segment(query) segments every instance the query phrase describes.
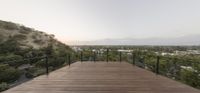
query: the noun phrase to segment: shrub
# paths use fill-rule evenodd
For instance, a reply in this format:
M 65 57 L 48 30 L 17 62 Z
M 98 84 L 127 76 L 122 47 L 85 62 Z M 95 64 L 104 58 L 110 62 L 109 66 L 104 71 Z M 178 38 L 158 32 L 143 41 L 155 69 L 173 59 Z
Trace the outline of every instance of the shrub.
M 28 38 L 24 35 L 22 34 L 16 34 L 18 35 L 14 35 L 12 38 L 16 40 L 24 40 Z
M 24 26 L 20 26 L 20 30 L 23 31 L 27 31 L 28 32 L 34 30 L 32 29 Z
M 1 65 L 0 66 L 0 81 L 7 82 L 5 83 L 10 83 L 15 81 L 19 79 L 20 75 L 20 72 L 16 69 L 5 64 Z
M 9 87 L 9 85 L 7 83 L 3 82 L 1 83 L 0 84 L 0 92 L 8 89 Z
M 5 37 L 1 34 L 0 35 L 0 43 L 3 42 L 3 41 Z
M 33 78 L 34 78 L 34 75 L 30 72 L 26 72 L 28 73 L 25 73 L 26 78 L 30 78 L 28 79 Z
M 26 73 L 25 74 L 26 77 L 29 78 L 33 78 L 40 75 L 44 74 L 45 72 L 44 68 L 32 67 L 33 68 L 28 68 Z
M 33 42 L 37 44 L 42 44 L 45 43 L 41 40 L 35 39 Z
M 46 65 L 46 64 L 44 60 L 40 60 L 34 64 L 38 67 L 45 67 Z
M 18 31 L 22 34 L 29 34 L 30 32 L 31 31 L 22 30 Z
M 25 63 L 25 62 L 22 61 L 22 56 L 13 54 L 7 54 L 9 55 L 1 56 L 0 57 L 0 61 L 10 65 L 11 66 L 17 67 Z M 16 59 L 17 61 L 15 61 Z M 18 61 L 18 60 L 19 60 L 20 61 Z
M 195 87 L 200 88 L 200 81 L 199 74 L 198 73 L 194 71 L 186 70 L 182 69 L 181 72 L 181 81 L 193 87 Z
M 15 40 L 11 38 L 6 41 L 4 41 L 4 42 L 0 44 L 0 54 L 13 53 L 14 53 L 20 50 L 19 43 Z
M 62 66 L 65 62 L 65 57 L 53 57 L 55 58 L 49 59 L 49 65 L 53 67 L 53 68 L 57 68 Z
M 30 37 L 32 37 L 32 39 L 37 39 L 37 35 L 34 34 Z
M 19 32 L 23 34 L 28 34 L 32 31 L 34 31 L 34 29 L 23 26 L 20 26 L 20 31 Z
M 17 30 L 18 28 L 19 27 L 15 24 L 10 22 L 4 22 L 3 27 L 4 29 L 11 30 Z

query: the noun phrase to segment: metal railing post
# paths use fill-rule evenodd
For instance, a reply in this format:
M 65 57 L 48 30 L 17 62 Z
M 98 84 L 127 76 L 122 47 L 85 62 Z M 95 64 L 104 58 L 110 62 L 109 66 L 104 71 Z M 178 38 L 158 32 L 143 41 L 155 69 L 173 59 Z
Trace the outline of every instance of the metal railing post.
M 119 52 L 120 56 L 120 63 L 122 60 L 122 52 L 121 51 Z
M 45 60 L 46 68 L 46 73 L 48 76 L 49 71 L 49 67 L 48 69 L 49 65 L 48 62 L 48 58 L 49 57 L 45 56 Z
M 156 74 L 159 74 L 159 68 L 160 60 L 160 56 L 157 56 L 157 60 L 156 67 Z
M 96 52 L 94 50 L 93 55 L 93 60 L 95 63 L 96 59 Z
M 134 53 L 132 53 L 132 63 L 134 66 L 135 62 L 135 57 L 136 57 Z
M 71 55 L 69 53 L 68 58 L 69 67 L 71 64 Z
M 178 59 L 176 57 L 174 62 L 173 60 L 174 69 L 173 70 L 173 77 L 176 78 L 176 76 L 177 64 Z
M 107 49 L 106 53 L 107 57 L 106 60 L 108 63 L 109 59 L 108 61 L 109 54 L 108 56 L 109 52 L 109 49 Z
M 82 63 L 83 59 L 83 52 L 81 50 L 81 59 L 80 57 Z
M 142 61 L 141 61 L 143 65 L 143 68 L 147 67 L 146 66 L 146 61 L 145 63 L 146 59 L 145 61 L 145 56 L 142 56 Z

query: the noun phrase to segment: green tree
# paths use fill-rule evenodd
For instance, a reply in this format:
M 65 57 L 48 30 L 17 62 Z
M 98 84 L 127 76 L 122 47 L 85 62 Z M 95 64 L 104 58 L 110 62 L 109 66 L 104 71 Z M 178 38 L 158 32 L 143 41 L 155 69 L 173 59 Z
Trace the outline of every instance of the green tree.
M 181 81 L 193 87 L 200 88 L 200 81 L 199 74 L 194 71 L 193 71 L 182 69 L 181 72 Z

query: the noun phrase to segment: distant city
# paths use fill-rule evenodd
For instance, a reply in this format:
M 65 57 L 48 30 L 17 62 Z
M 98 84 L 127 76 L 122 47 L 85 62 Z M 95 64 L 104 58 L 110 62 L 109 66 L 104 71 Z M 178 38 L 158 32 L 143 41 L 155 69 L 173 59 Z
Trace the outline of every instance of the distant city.
M 72 41 L 66 42 L 67 44 L 72 45 L 171 45 L 175 46 L 178 45 L 182 46 L 187 45 L 200 45 L 200 35 L 196 34 L 198 35 L 189 35 L 176 38 L 154 38 L 138 39 L 127 38 L 123 39 L 106 39 L 90 41 Z

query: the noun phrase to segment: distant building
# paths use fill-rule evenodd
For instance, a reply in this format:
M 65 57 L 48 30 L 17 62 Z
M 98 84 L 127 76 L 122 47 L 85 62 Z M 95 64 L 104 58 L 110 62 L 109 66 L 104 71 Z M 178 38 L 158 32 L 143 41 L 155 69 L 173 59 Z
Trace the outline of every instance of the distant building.
M 200 55 L 200 51 L 198 50 L 187 50 L 188 54 Z
M 116 51 L 123 52 L 129 53 L 133 52 L 133 50 L 129 50 L 119 49 Z
M 83 50 L 79 47 L 74 46 L 70 48 L 74 49 L 73 50 L 77 52 Z
M 172 53 L 168 53 L 164 52 L 160 54 L 163 56 L 168 55 L 172 56 L 176 54 Z

